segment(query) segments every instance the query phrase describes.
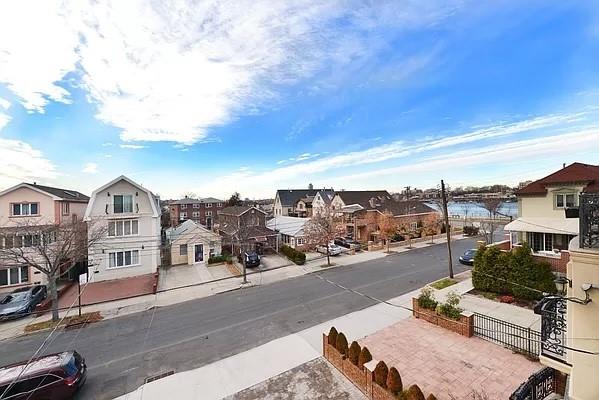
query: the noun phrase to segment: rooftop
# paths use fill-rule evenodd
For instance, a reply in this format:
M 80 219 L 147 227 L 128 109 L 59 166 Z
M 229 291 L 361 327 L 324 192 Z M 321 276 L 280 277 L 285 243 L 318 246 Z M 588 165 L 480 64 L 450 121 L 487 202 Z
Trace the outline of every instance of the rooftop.
M 599 192 L 599 166 L 580 163 L 576 162 L 569 165 L 545 177 L 535 181 L 525 186 L 516 192 L 517 196 L 528 195 L 539 195 L 547 193 L 547 187 L 562 184 L 573 184 L 578 183 L 584 186 L 583 192 Z

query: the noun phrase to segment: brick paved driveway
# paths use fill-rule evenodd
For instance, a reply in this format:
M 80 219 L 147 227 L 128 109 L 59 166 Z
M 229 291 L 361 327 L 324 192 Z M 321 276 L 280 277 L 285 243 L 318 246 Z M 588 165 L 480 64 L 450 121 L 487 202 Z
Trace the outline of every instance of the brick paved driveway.
M 359 341 L 361 345 L 367 345 L 375 360 L 384 360 L 389 367 L 394 366 L 399 370 L 404 385 L 418 384 L 426 394 L 434 393 L 439 400 L 450 400 L 452 395 L 458 400 L 472 399 L 472 390 L 486 394 L 490 400 L 501 400 L 508 399 L 511 393 L 532 374 L 541 368 L 540 363 L 530 361 L 523 356 L 509 350 L 476 337 L 467 338 L 421 320 L 410 318 L 382 330 Z

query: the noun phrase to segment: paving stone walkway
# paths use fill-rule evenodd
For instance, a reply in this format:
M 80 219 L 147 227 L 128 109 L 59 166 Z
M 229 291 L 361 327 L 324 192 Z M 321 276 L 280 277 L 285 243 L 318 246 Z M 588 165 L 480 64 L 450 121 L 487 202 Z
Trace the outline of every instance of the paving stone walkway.
M 468 338 L 451 332 L 422 320 L 409 318 L 359 340 L 360 344 L 367 346 L 376 360 L 384 360 L 389 367 L 394 366 L 399 370 L 404 385 L 418 384 L 427 396 L 431 392 L 440 400 L 472 400 L 473 391 L 487 395 L 489 399 L 508 399 L 511 393 L 532 374 L 543 367 L 540 364 L 529 360 L 521 355 L 476 337 Z

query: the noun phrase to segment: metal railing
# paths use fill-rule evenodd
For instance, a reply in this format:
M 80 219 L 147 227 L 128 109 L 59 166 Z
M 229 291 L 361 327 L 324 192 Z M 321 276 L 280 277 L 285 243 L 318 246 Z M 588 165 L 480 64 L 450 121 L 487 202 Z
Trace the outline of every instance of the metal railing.
M 599 194 L 595 193 L 584 193 L 580 195 L 579 204 L 579 230 L 580 234 L 579 239 L 579 244 L 580 248 L 599 248 Z
M 555 376 L 555 371 L 551 368 L 547 367 L 532 375 L 513 392 L 509 399 L 512 400 L 542 400 L 555 392 L 556 387 Z
M 566 339 L 567 329 L 567 301 L 563 298 L 551 298 L 544 303 L 541 309 L 541 337 L 542 343 L 541 354 L 565 363 L 567 363 Z
M 503 346 L 517 352 L 522 353 L 533 359 L 538 359 L 540 353 L 541 335 L 539 332 L 529 327 L 525 327 L 485 315 L 474 312 L 474 334 L 479 337 L 486 340 Z

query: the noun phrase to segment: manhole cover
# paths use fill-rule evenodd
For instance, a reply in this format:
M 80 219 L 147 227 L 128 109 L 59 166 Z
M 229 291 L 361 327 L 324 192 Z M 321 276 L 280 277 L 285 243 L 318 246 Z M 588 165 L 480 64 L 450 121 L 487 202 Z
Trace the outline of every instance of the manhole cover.
M 165 372 L 149 377 L 148 376 L 145 380 L 145 383 L 147 383 L 158 380 L 163 378 L 174 374 L 174 370 L 170 370 L 170 371 Z

